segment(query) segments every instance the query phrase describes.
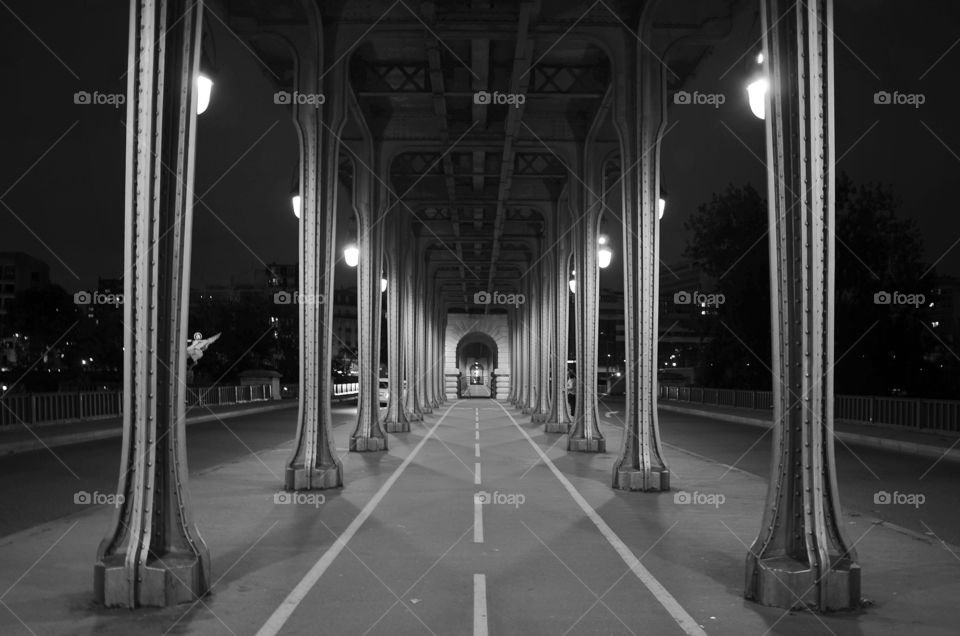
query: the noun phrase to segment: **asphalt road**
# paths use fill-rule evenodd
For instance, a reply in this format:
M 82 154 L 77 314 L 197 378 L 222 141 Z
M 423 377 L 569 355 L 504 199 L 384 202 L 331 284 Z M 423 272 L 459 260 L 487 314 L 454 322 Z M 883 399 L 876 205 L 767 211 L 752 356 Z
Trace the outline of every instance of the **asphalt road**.
M 392 436 L 390 453 L 345 453 L 356 406 L 347 403 L 334 406 L 334 436 L 345 465 L 346 488 L 327 492 L 322 505 L 276 505 L 277 479 L 295 431 L 295 408 L 190 426 L 186 433 L 198 525 L 209 538 L 218 584 L 203 605 L 167 608 L 158 612 L 86 611 L 89 557 L 74 558 L 92 545 L 90 533 L 107 524 L 103 514 L 76 516 L 87 530 L 68 533 L 70 567 L 82 580 L 68 584 L 72 600 L 45 608 L 35 600 L 52 584 L 49 570 L 32 572 L 37 588 L 20 587 L 3 601 L 32 625 L 59 611 L 59 626 L 84 623 L 58 633 L 158 633 L 409 634 L 697 634 L 700 627 L 717 634 L 885 633 L 893 620 L 898 630 L 918 618 L 877 611 L 860 620 L 855 614 L 822 618 L 744 603 L 741 597 L 742 557 L 760 519 L 756 513 L 763 486 L 756 479 L 695 458 L 692 453 L 765 477 L 769 469 L 769 435 L 754 427 L 661 412 L 661 426 L 676 484 L 728 494 L 726 506 L 677 506 L 671 493 L 638 494 L 611 490 L 606 476 L 619 447 L 622 402 L 605 402 L 602 413 L 608 448 L 601 454 L 566 453 L 563 436 L 542 434 L 542 426 L 490 400 L 468 400 L 442 407 L 410 433 Z M 925 524 L 948 541 L 956 541 L 951 525 L 957 469 L 943 462 L 920 479 L 932 462 L 873 450 L 839 448 L 838 457 L 843 505 L 924 532 Z M 72 500 L 77 490 L 114 492 L 120 443 L 117 439 L 0 458 L 0 498 L 4 535 L 82 510 Z M 879 573 L 870 580 L 871 590 L 889 603 L 925 585 L 924 572 L 904 571 L 902 585 Z M 922 492 L 928 499 L 918 508 L 872 505 L 875 491 Z M 867 550 L 872 573 L 897 566 L 894 550 Z M 51 536 L 34 536 L 29 557 L 11 571 L 26 571 Z M 866 537 L 887 546 L 920 543 L 889 533 Z
M 839 490 L 843 509 L 849 512 L 857 511 L 941 540 L 956 546 L 960 545 L 960 526 L 957 522 L 960 505 L 960 464 L 886 451 L 868 447 L 837 442 L 835 446 Z M 751 473 L 769 479 L 771 455 L 771 436 L 769 431 L 757 427 L 661 410 L 659 419 L 662 438 L 665 443 Z M 602 414 L 606 422 L 619 423 L 624 415 L 624 401 L 620 400 L 603 400 Z M 898 493 L 904 503 L 876 504 L 874 497 L 879 492 Z M 908 495 L 922 495 L 923 503 L 918 496 L 911 499 Z

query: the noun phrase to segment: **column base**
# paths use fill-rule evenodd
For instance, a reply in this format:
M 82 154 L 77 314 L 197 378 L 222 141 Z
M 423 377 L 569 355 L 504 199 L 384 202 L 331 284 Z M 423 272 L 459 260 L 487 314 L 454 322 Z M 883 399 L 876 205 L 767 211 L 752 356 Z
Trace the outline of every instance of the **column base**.
M 548 413 L 537 412 L 539 413 L 533 413 L 530 420 L 534 423 L 545 423 L 550 417 Z
M 387 450 L 387 442 L 385 437 L 351 437 L 349 445 L 350 452 L 370 452 L 383 451 Z
M 580 452 L 601 453 L 605 452 L 605 439 L 597 438 L 588 439 L 586 438 L 572 438 L 568 440 L 567 451 Z
M 670 491 L 670 471 L 665 469 L 645 471 L 633 468 L 628 469 L 614 469 L 612 488 L 631 491 Z
M 568 422 L 561 422 L 546 420 L 544 429 L 545 433 L 561 434 L 565 434 L 569 431 L 570 423 Z
M 129 580 L 123 557 L 116 556 L 108 557 L 96 564 L 94 570 L 94 591 L 96 600 L 107 607 L 166 607 L 182 603 L 193 602 L 205 595 L 209 589 L 208 573 L 204 569 L 200 558 L 186 554 L 182 555 L 165 555 L 162 560 L 157 560 L 139 569 L 136 575 L 139 579 L 134 606 L 130 606 L 133 581 Z
M 858 608 L 860 604 L 860 566 L 849 562 L 835 564 L 828 573 L 817 582 L 814 569 L 808 565 L 787 557 L 779 557 L 759 560 L 748 554 L 747 561 L 747 585 L 745 597 L 767 606 L 793 610 L 807 609 L 822 612 Z M 819 591 L 822 587 L 826 589 L 825 607 L 821 607 Z
M 410 428 L 409 421 L 404 421 L 390 422 L 388 421 L 383 423 L 384 430 L 388 433 L 403 433 L 410 432 Z
M 338 462 L 334 464 L 322 465 L 313 467 L 312 471 L 303 466 L 288 466 L 285 471 L 284 490 L 319 490 L 343 487 L 342 474 L 342 465 Z

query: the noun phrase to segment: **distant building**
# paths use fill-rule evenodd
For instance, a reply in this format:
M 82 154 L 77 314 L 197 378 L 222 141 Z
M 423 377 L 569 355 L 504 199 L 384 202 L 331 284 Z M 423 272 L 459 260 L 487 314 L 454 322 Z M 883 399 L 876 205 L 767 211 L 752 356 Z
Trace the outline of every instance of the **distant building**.
M 269 263 L 265 268 L 256 272 L 254 283 L 275 290 L 297 290 L 299 287 L 299 263 L 285 264 Z
M 615 372 L 624 370 L 625 351 L 625 313 L 624 294 L 621 290 L 601 289 L 599 295 L 598 322 L 598 372 L 602 374 Z
M 333 340 L 332 348 L 335 354 L 342 349 L 346 349 L 356 354 L 358 346 L 357 299 L 357 287 L 344 287 L 334 290 L 333 297 L 333 318 L 332 322 Z
M 92 292 L 79 292 L 74 295 L 74 301 L 78 308 L 80 315 L 98 324 L 105 311 L 113 312 L 122 311 L 123 305 L 124 284 L 122 279 L 100 277 L 98 281 L 97 289 Z
M 7 316 L 7 309 L 18 292 L 35 287 L 42 287 L 48 285 L 50 281 L 48 264 L 23 252 L 0 252 L 0 326 L 4 323 Z
M 722 290 L 716 289 L 716 283 L 691 262 L 684 261 L 674 264 L 661 266 L 659 280 L 659 337 L 658 358 L 661 380 L 666 381 L 670 379 L 687 383 L 695 383 L 694 371 L 698 364 L 702 347 L 713 339 L 709 335 L 710 320 L 717 314 L 717 305 L 707 304 L 706 299 L 715 299 Z
M 268 263 L 264 268 L 254 271 L 251 281 L 233 280 L 228 284 L 213 284 L 200 288 L 192 288 L 190 294 L 191 304 L 262 298 L 266 302 L 274 303 L 278 293 L 285 293 L 285 303 L 296 304 L 295 295 L 299 290 L 299 264 Z M 337 288 L 333 293 L 333 317 L 332 326 L 334 355 L 343 350 L 349 351 L 352 355 L 356 355 L 359 339 L 357 321 L 357 290 L 355 286 Z M 270 318 L 277 338 L 280 333 L 297 334 L 297 318 L 280 318 L 279 311 L 277 316 Z
M 934 281 L 928 293 L 926 315 L 931 329 L 937 334 L 938 338 L 953 349 L 956 344 L 960 342 L 960 278 L 953 276 L 937 276 Z

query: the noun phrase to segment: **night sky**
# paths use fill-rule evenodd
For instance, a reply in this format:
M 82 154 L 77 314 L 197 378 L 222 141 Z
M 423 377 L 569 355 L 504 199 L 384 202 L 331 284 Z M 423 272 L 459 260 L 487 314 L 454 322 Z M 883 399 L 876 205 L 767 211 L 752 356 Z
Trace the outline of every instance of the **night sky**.
M 125 107 L 74 104 L 74 92 L 125 93 L 127 52 L 128 3 L 102 0 L 58 4 L 57 11 L 28 0 L 4 0 L 0 5 L 0 61 L 5 85 L 0 106 L 0 251 L 24 251 L 50 263 L 52 279 L 70 292 L 95 286 L 97 277 L 122 276 Z M 889 182 L 903 202 L 900 214 L 917 219 L 925 248 L 925 261 L 942 273 L 960 274 L 960 225 L 953 189 L 960 170 L 960 133 L 956 119 L 960 8 L 950 1 L 908 3 L 870 0 L 836 5 L 836 117 L 838 170 L 847 171 L 856 182 Z M 248 279 L 264 262 L 296 262 L 297 221 L 290 211 L 289 197 L 297 150 L 295 131 L 285 108 L 274 104 L 269 74 L 222 25 L 212 20 L 216 54 L 216 84 L 210 108 L 199 120 L 196 189 L 204 201 L 195 208 L 193 286 Z M 759 16 L 745 19 L 727 42 L 719 44 L 685 86 L 688 91 L 721 92 L 728 98 L 722 106 L 672 106 L 662 156 L 663 184 L 670 198 L 662 226 L 662 260 L 668 264 L 680 260 L 686 240 L 683 221 L 715 192 L 749 182 L 765 193 L 763 123 L 749 114 L 744 87 L 750 55 L 760 34 Z M 922 106 L 874 104 L 874 93 L 881 90 L 925 96 Z M 619 287 L 616 266 L 603 276 L 604 287 Z M 338 284 L 349 284 L 353 271 L 338 268 Z

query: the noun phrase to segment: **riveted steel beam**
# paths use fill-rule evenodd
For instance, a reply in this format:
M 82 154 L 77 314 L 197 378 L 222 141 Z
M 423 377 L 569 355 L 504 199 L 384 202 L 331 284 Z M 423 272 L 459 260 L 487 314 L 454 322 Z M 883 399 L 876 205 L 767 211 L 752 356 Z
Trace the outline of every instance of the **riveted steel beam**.
M 613 121 L 620 138 L 620 161 L 623 217 L 626 366 L 626 429 L 620 454 L 613 468 L 612 487 L 628 490 L 657 491 L 669 489 L 670 473 L 663 456 L 660 438 L 657 407 L 657 354 L 659 274 L 659 146 L 665 123 L 663 74 L 668 72 L 660 56 L 649 48 L 656 45 L 652 16 L 648 13 L 642 18 L 639 34 L 632 34 L 624 40 L 624 53 L 615 69 Z
M 419 368 L 418 361 L 418 348 L 421 343 L 417 321 L 418 307 L 422 284 L 422 265 L 417 254 L 416 240 L 408 235 L 407 240 L 413 243 L 413 248 L 403 251 L 403 302 L 401 308 L 405 347 L 403 359 L 404 365 L 404 375 L 403 390 L 405 391 L 404 404 L 408 420 L 413 421 L 423 421 L 423 415 L 419 393 L 415 389 L 418 379 Z
M 337 65 L 319 80 L 324 58 L 330 54 L 330 41 L 316 17 L 317 24 L 311 36 L 311 45 L 299 51 L 297 90 L 302 93 L 327 95 L 327 101 L 319 108 L 308 105 L 294 105 L 294 121 L 300 136 L 302 207 L 299 236 L 301 297 L 299 307 L 301 349 L 298 424 L 294 447 L 285 467 L 284 487 L 290 491 L 342 487 L 342 467 L 333 447 L 330 404 L 333 386 L 331 377 L 333 305 L 333 294 L 340 141 L 338 135 L 347 117 L 347 91 L 343 65 Z
M 94 573 L 95 599 L 108 607 L 165 606 L 200 599 L 210 588 L 211 575 L 209 553 L 191 518 L 185 438 L 186 351 L 194 173 L 196 112 L 195 78 L 198 72 L 203 3 L 183 0 L 135 0 L 130 3 L 127 111 L 124 278 L 124 376 L 122 453 L 118 493 L 123 499 L 99 548 Z
M 747 557 L 745 596 L 768 606 L 826 611 L 859 606 L 860 570 L 853 547 L 844 536 L 836 477 L 833 418 L 835 223 L 832 0 L 814 0 L 794 5 L 784 0 L 763 0 L 762 9 L 764 48 L 770 83 L 766 120 L 770 233 L 773 391 L 774 398 L 773 463 L 761 530 Z
M 358 309 L 359 386 L 357 424 L 350 438 L 349 449 L 354 452 L 369 452 L 387 450 L 387 438 L 380 422 L 379 388 L 381 313 L 382 239 L 386 194 L 380 186 L 381 180 L 376 178 L 367 168 L 357 171 L 354 180 L 354 210 L 358 223 L 358 245 L 360 256 L 357 269 Z M 377 166 L 376 147 L 372 140 L 368 140 L 366 147 L 366 166 Z
M 550 308 L 553 312 L 554 350 L 551 362 L 551 369 L 553 380 L 551 388 L 552 397 L 551 408 L 545 423 L 545 432 L 566 434 L 572 423 L 568 406 L 567 389 L 567 360 L 568 350 L 570 293 L 568 279 L 571 267 L 570 238 L 569 234 L 561 235 L 561 228 L 565 230 L 570 212 L 566 190 L 559 202 L 557 213 L 564 222 L 553 223 L 553 236 L 556 265 L 552 281 L 553 293 Z
M 387 216 L 384 229 L 384 248 L 385 270 L 387 281 L 387 333 L 388 345 L 387 354 L 389 398 L 384 423 L 385 432 L 410 432 L 410 423 L 402 400 L 403 392 L 403 318 L 401 310 L 401 298 L 404 287 L 401 271 L 400 242 L 402 235 L 400 229 L 400 215 L 392 214 Z
M 576 277 L 575 309 L 576 313 L 576 394 L 575 411 L 567 445 L 568 450 L 582 452 L 605 452 L 606 441 L 599 429 L 598 409 L 596 389 L 597 365 L 597 345 L 599 294 L 599 269 L 597 263 L 597 244 L 602 207 L 600 196 L 603 183 L 598 170 L 600 163 L 585 143 L 584 156 L 581 165 L 581 176 L 570 183 L 571 202 L 576 202 L 579 209 L 575 210 L 575 248 L 574 253 Z

